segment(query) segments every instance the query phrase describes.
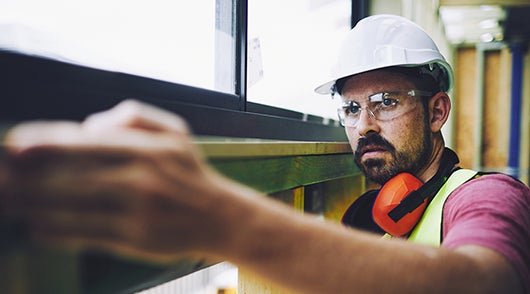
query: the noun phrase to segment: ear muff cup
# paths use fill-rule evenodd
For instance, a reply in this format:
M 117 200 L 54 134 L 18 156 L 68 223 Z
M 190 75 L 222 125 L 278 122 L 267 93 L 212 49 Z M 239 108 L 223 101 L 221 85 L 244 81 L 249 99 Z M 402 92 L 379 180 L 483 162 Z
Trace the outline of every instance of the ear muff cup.
M 384 184 L 380 190 L 374 203 L 372 210 L 372 217 L 376 224 L 388 233 L 394 236 L 403 236 L 412 230 L 421 217 L 428 203 L 428 199 L 424 199 L 423 203 L 412 211 L 404 216 L 396 222 L 389 215 L 390 211 L 400 204 L 403 199 L 420 188 L 424 183 L 410 173 L 400 173 Z

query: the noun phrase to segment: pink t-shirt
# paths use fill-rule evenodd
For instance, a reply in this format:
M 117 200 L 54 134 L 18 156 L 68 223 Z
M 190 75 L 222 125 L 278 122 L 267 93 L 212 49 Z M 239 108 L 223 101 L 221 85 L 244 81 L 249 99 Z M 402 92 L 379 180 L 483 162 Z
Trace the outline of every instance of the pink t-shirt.
M 454 248 L 464 245 L 480 245 L 499 252 L 508 259 L 519 274 L 526 291 L 530 294 L 530 190 L 528 186 L 505 175 L 499 174 L 491 174 L 475 179 L 461 186 L 450 195 L 445 204 L 443 212 L 442 241 L 441 247 Z

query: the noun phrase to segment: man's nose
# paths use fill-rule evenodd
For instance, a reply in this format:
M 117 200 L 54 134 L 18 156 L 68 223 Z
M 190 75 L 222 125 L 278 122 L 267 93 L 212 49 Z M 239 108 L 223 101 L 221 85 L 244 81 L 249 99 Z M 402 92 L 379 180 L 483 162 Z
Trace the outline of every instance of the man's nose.
M 364 107 L 360 114 L 359 120 L 356 127 L 358 132 L 360 136 L 364 136 L 370 132 L 374 132 L 379 133 L 379 130 L 380 131 L 378 122 L 373 112 L 367 107 Z

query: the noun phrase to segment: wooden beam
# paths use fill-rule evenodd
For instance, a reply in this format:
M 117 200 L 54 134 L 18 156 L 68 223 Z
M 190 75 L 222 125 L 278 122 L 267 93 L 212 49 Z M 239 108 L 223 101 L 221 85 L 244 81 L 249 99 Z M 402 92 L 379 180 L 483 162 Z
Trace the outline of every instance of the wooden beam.
M 251 139 L 224 138 L 206 137 L 199 137 L 195 139 L 195 143 L 199 145 L 205 155 L 209 158 L 213 158 L 217 159 L 224 158 L 245 158 L 268 157 L 291 156 L 319 155 L 344 153 L 352 155 L 352 151 L 348 142 L 320 142 L 298 141 L 285 141 L 273 140 Z

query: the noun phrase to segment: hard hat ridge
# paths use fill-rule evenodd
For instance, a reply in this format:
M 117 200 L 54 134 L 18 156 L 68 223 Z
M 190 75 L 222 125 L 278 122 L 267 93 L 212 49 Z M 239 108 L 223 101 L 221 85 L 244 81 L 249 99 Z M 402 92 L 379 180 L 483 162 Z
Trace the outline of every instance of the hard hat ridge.
M 430 75 L 439 85 L 441 91 L 448 91 L 452 86 L 453 74 L 450 66 L 438 49 L 434 42 L 423 29 L 409 20 L 400 16 L 392 15 L 375 15 L 363 19 L 348 33 L 341 46 L 334 71 L 333 78 L 315 89 L 318 94 L 329 94 L 335 91 L 335 82 L 340 79 L 373 70 L 391 67 L 420 67 L 423 74 Z

